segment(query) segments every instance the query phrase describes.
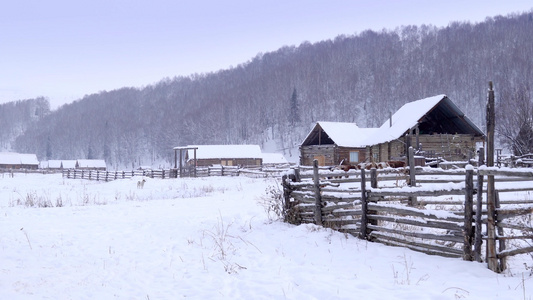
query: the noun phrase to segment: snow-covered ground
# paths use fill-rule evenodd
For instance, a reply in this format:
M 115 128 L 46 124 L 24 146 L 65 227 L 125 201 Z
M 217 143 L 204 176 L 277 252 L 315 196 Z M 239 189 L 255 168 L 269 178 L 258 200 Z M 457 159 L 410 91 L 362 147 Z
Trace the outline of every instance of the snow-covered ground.
M 59 175 L 31 175 L 17 174 L 12 178 L 0 175 L 0 299 L 309 299 L 533 299 L 533 278 L 530 274 L 531 261 L 513 263 L 513 269 L 503 274 L 492 273 L 484 264 L 422 254 L 405 249 L 372 243 L 313 225 L 294 226 L 277 221 L 272 222 L 262 204 L 268 188 L 280 186 L 277 179 L 263 179 L 219 177 L 188 179 L 148 179 L 143 190 L 136 189 L 137 179 L 118 180 L 109 183 L 80 180 L 64 179 Z

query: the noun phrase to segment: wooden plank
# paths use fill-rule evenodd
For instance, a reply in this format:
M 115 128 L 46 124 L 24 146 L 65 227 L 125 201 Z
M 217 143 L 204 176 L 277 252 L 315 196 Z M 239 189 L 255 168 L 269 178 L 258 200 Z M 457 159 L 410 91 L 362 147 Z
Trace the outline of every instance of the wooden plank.
M 356 224 L 356 225 L 360 224 L 360 220 L 356 220 L 352 219 L 353 220 L 347 219 L 325 219 L 324 218 L 323 223 L 326 227 L 331 227 L 333 228 L 338 227 L 344 225 Z
M 446 234 L 448 235 L 442 235 L 426 233 L 421 233 L 405 231 L 396 229 L 386 228 L 385 227 L 368 224 L 366 226 L 374 231 L 378 231 L 397 234 L 399 235 L 408 236 L 416 238 L 436 240 L 449 241 L 460 243 L 464 242 L 463 241 L 463 237 L 454 235 Z
M 510 218 L 518 216 L 525 215 L 533 213 L 533 206 L 529 206 L 531 207 L 524 207 L 513 209 L 501 209 L 501 208 L 496 210 L 497 214 L 497 220 L 499 221 Z
M 433 197 L 451 195 L 464 195 L 464 189 L 440 190 L 434 191 L 436 190 L 424 190 L 413 188 L 412 189 L 408 188 L 404 188 L 394 191 L 391 189 L 383 190 L 375 189 L 369 192 L 369 196 L 388 197 L 388 196 L 403 197 L 409 197 L 413 196 L 422 197 Z
M 327 206 L 322 208 L 322 212 L 324 213 L 331 212 L 335 210 L 339 210 L 341 209 L 349 211 L 350 210 L 352 210 L 356 207 L 352 204 L 354 203 L 345 203 L 341 204 L 329 205 Z
M 350 216 L 357 217 L 358 220 L 360 220 L 362 213 L 362 211 L 360 210 L 341 210 L 337 211 L 332 211 L 328 213 L 336 217 L 343 217 Z
M 376 215 L 368 215 L 368 218 L 381 221 L 385 221 L 395 223 L 411 225 L 422 227 L 435 228 L 439 229 L 452 230 L 459 232 L 462 232 L 461 222 L 440 221 L 430 220 L 424 220 L 408 218 L 404 217 Z
M 503 252 L 497 254 L 498 259 L 499 258 L 502 258 L 515 255 L 529 253 L 533 252 L 533 246 L 531 246 L 529 247 L 522 248 L 511 250 L 507 250 Z
M 439 217 L 431 214 L 427 211 L 423 210 L 419 210 L 412 208 L 407 209 L 407 208 L 394 207 L 388 206 L 384 206 L 377 204 L 369 203 L 369 209 L 372 210 L 381 211 L 396 214 L 402 215 L 406 215 L 420 217 L 425 219 L 440 220 L 445 220 L 457 222 L 463 222 L 464 218 L 460 216 L 453 216 Z
M 480 168 L 478 169 L 478 173 L 485 176 L 508 176 L 523 177 L 527 177 L 532 178 L 533 176 L 533 170 L 517 169 L 501 169 L 496 167 L 492 167 L 492 168 L 489 166 L 485 168 Z

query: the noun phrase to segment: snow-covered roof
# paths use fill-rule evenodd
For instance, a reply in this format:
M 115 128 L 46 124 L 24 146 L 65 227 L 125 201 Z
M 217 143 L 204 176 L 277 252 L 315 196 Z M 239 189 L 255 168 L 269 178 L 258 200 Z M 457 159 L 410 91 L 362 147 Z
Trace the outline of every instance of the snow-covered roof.
M 63 168 L 66 169 L 72 169 L 76 168 L 76 160 L 62 160 L 61 163 Z
M 36 155 L 34 154 L 26 154 L 10 152 L 0 152 L 0 164 L 9 165 L 39 165 L 39 162 Z
M 287 164 L 289 163 L 282 153 L 262 153 L 263 163 L 264 164 Z
M 447 114 L 454 117 L 446 120 L 450 124 L 448 130 L 452 131 L 461 131 L 480 136 L 484 133 L 463 114 L 460 110 L 445 94 L 435 96 L 407 103 L 400 108 L 397 112 L 392 115 L 392 126 L 389 118 L 380 128 L 360 128 L 354 123 L 332 122 L 319 122 L 314 126 L 320 126 L 329 137 L 337 146 L 346 147 L 360 148 L 379 144 L 392 141 L 402 136 L 409 130 L 424 120 L 424 117 L 436 109 L 442 114 Z M 316 139 L 316 134 L 313 138 L 313 129 L 304 140 L 304 144 L 308 141 Z
M 461 111 L 445 94 L 435 96 L 407 103 L 400 108 L 396 113 L 392 115 L 392 127 L 389 119 L 385 122 L 382 125 L 370 138 L 365 141 L 368 145 L 374 145 L 394 140 L 404 135 L 409 130 L 418 124 L 423 122 L 424 118 L 434 110 L 438 109 L 440 114 L 448 115 L 446 121 L 448 133 L 453 134 L 455 130 L 479 136 L 483 136 L 483 132 L 471 121 L 464 115 Z
M 106 168 L 106 165 L 105 160 L 91 159 L 78 159 L 77 162 L 79 168 Z M 64 164 L 63 166 L 65 168 L 66 168 Z
M 262 154 L 259 145 L 190 145 L 186 147 L 193 148 L 197 148 L 196 153 L 196 159 L 218 159 L 253 158 L 261 158 Z M 188 150 L 188 155 L 189 159 L 193 159 L 194 155 L 193 150 Z
M 381 127 L 370 138 L 366 140 L 367 145 L 375 145 L 381 143 L 388 142 L 398 138 L 404 134 L 408 130 L 414 127 L 420 120 L 423 117 L 441 101 L 447 96 L 445 95 L 439 95 L 430 97 L 407 103 L 392 115 L 392 127 L 390 124 L 390 119 L 383 123 Z
M 49 160 L 48 163 L 47 168 L 50 168 L 57 169 L 61 168 L 61 165 L 62 161 L 60 160 Z
M 362 128 L 358 127 L 355 123 L 337 122 L 331 122 L 319 121 L 315 126 L 320 126 L 336 145 L 342 147 L 354 147 L 352 148 L 364 147 L 366 146 L 365 141 L 377 131 L 377 128 Z M 306 139 L 307 140 L 313 132 L 314 128 L 308 135 Z

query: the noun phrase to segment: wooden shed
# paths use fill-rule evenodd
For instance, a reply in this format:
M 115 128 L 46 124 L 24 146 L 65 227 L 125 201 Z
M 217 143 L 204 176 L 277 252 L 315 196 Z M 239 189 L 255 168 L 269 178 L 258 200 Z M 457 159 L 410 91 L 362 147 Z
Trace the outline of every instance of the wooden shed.
M 410 146 L 417 150 L 418 155 L 428 158 L 441 158 L 451 161 L 464 161 L 475 156 L 478 145 L 484 143 L 484 134 L 473 122 L 469 120 L 459 108 L 444 94 L 407 103 L 395 113 L 365 142 L 370 148 L 370 152 L 374 161 L 381 161 L 396 160 L 405 156 Z
M 196 166 L 210 166 L 214 165 L 233 166 L 262 166 L 262 154 L 259 145 L 195 145 L 193 146 L 186 146 L 190 149 L 186 153 L 185 160 L 189 163 L 193 162 L 194 155 L 196 155 Z M 176 147 L 175 150 L 180 148 Z
M 39 168 L 39 162 L 35 154 L 28 154 L 9 152 L 0 152 L 0 169 L 27 169 L 34 170 Z
M 300 165 L 312 165 L 314 159 L 318 160 L 319 165 L 323 166 L 343 164 L 356 164 L 360 162 L 365 161 L 367 153 L 365 141 L 378 129 L 374 128 L 360 128 L 354 123 L 332 122 L 317 122 L 300 146 Z
M 300 147 L 300 165 L 311 165 L 316 158 L 320 165 L 355 164 L 365 161 L 383 162 L 394 160 L 404 160 L 410 146 L 417 150 L 417 155 L 427 158 L 439 157 L 451 161 L 463 161 L 473 157 L 479 145 L 484 142 L 484 133 L 462 113 L 460 109 L 444 94 L 407 103 L 395 113 L 379 128 L 359 128 L 355 123 L 325 122 L 318 122 L 304 140 Z

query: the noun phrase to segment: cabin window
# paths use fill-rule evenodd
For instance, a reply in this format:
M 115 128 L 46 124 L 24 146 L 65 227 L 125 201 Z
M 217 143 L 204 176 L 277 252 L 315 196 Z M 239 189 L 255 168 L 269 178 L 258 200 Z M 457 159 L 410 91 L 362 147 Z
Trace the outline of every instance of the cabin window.
M 359 152 L 357 151 L 350 151 L 350 155 L 349 160 L 350 158 L 350 163 L 359 163 Z
M 233 165 L 233 161 L 231 160 L 221 160 L 221 165 L 226 166 L 231 166 Z

